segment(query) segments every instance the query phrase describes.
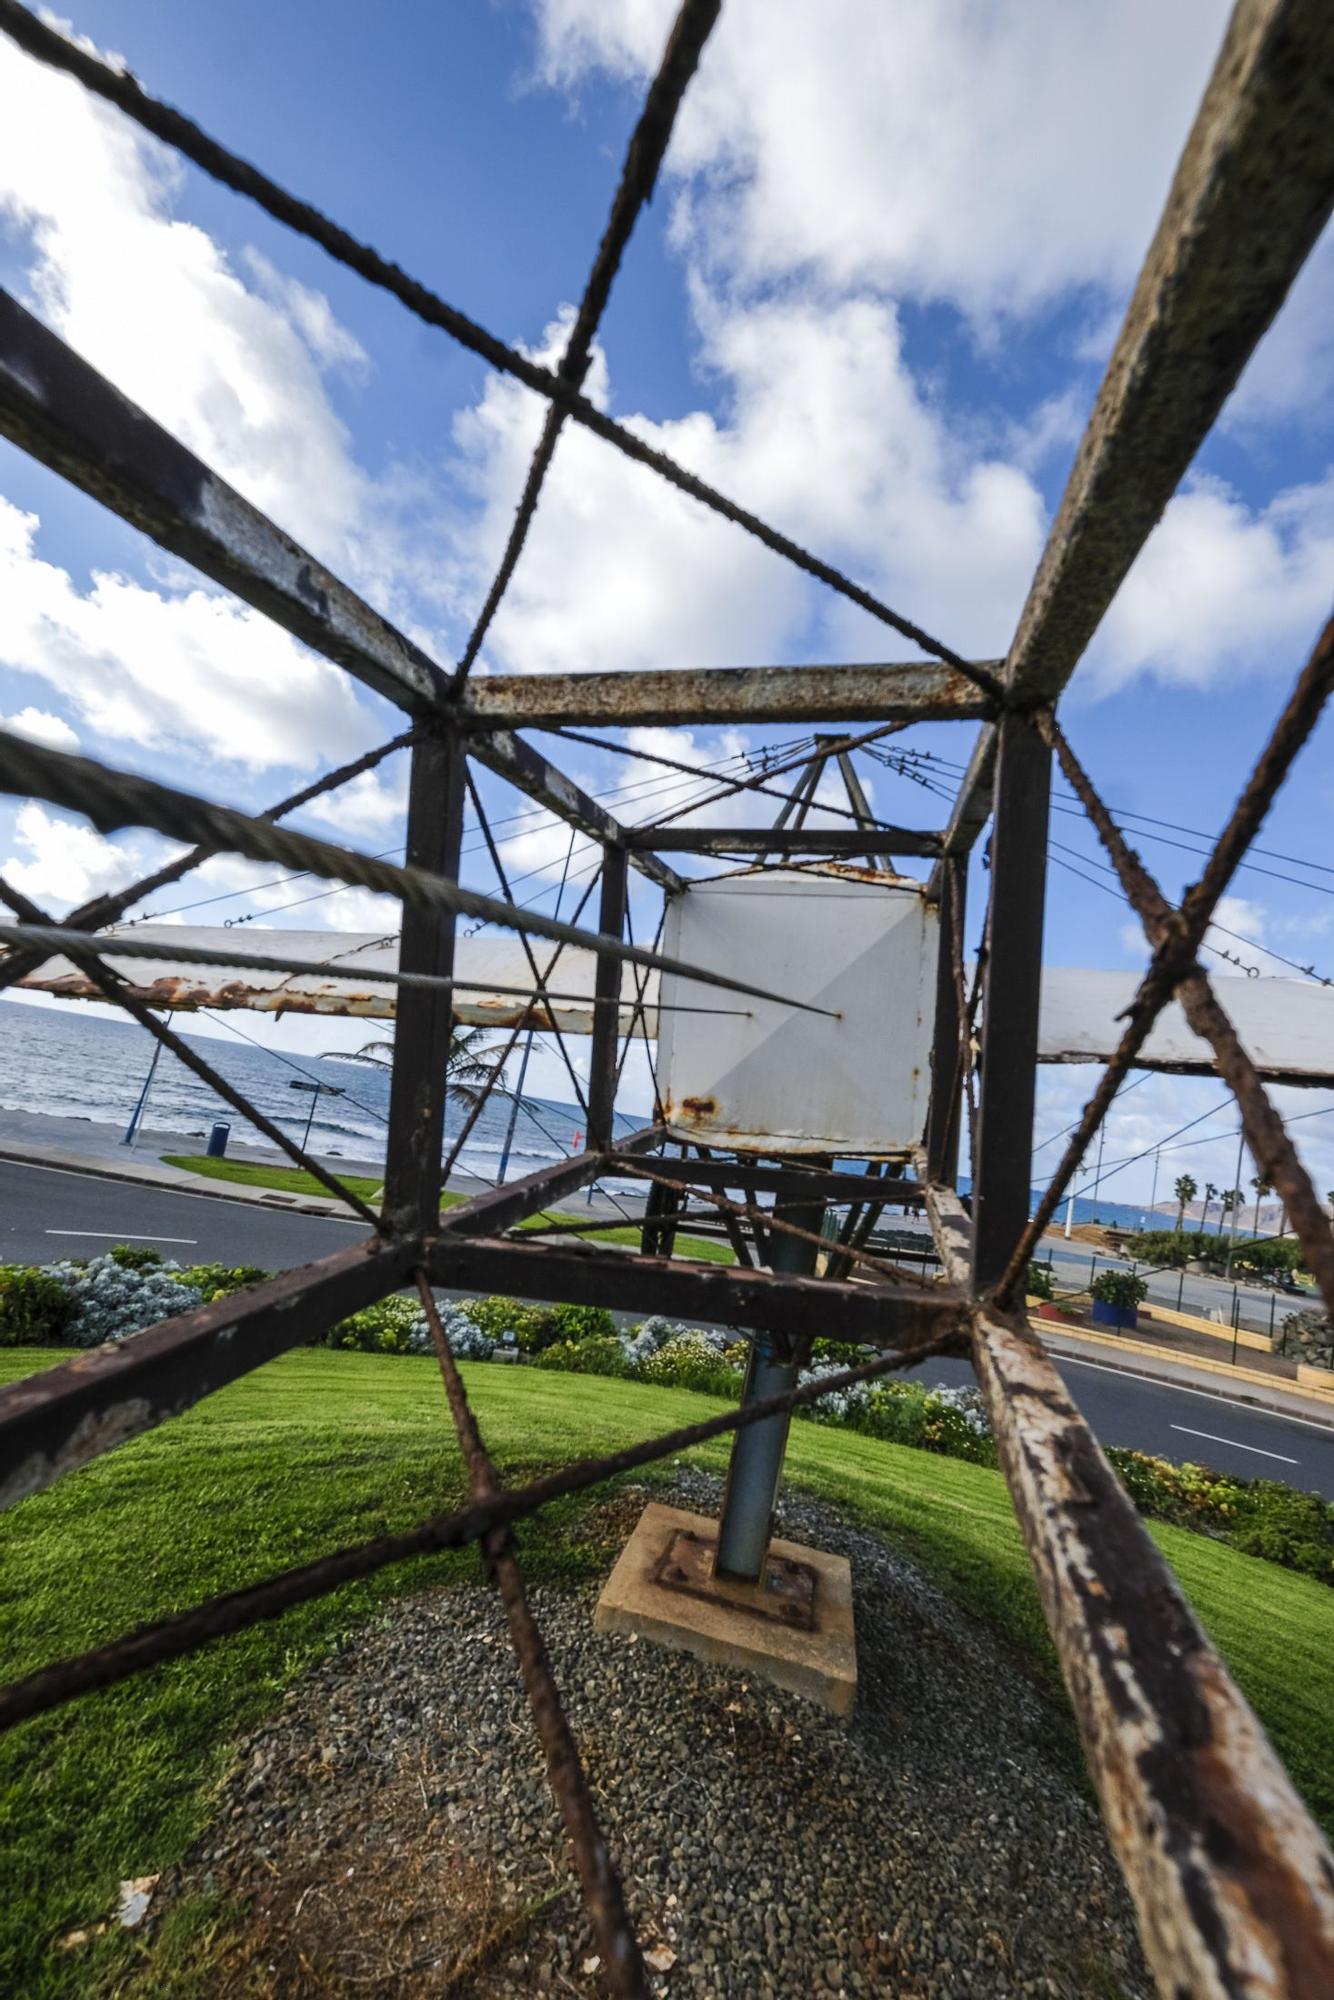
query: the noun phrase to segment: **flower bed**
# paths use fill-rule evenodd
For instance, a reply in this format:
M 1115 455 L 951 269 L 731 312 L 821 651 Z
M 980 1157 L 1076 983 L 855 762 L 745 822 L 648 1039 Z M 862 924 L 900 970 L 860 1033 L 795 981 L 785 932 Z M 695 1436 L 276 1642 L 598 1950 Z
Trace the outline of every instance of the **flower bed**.
M 722 1333 L 689 1328 L 657 1315 L 623 1329 L 601 1308 L 573 1305 L 544 1308 L 501 1296 L 441 1304 L 441 1319 L 453 1350 L 460 1361 L 489 1362 L 499 1348 L 516 1349 L 522 1362 L 537 1369 L 618 1377 L 736 1400 L 743 1387 L 748 1347 Z M 120 1340 L 136 1330 L 269 1276 L 257 1268 L 207 1264 L 181 1268 L 140 1247 L 116 1246 L 100 1258 L 34 1267 L 0 1267 L 0 1345 L 89 1347 Z M 1271 1480 L 1238 1480 L 1192 1464 L 1179 1465 L 1129 1449 L 1109 1448 L 1107 1455 L 1142 1514 L 1210 1535 L 1237 1549 L 1334 1585 L 1334 1505 Z M 993 1467 L 998 1459 L 980 1392 L 888 1378 L 843 1389 L 795 1412 L 804 1421 L 848 1428 L 879 1439 Z M 400 1293 L 335 1323 L 322 1338 L 328 1347 L 389 1355 L 430 1353 L 430 1333 L 416 1296 Z M 832 1377 L 864 1359 L 864 1349 L 818 1340 L 802 1381 Z

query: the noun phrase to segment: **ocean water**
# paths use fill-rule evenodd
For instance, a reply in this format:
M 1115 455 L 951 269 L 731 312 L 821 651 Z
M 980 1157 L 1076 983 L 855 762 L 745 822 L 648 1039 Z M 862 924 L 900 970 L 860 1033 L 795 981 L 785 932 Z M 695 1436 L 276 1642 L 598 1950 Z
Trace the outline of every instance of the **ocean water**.
M 101 1019 L 75 1003 L 46 1010 L 0 999 L 0 1108 L 83 1119 L 123 1133 L 143 1085 L 155 1044 L 135 1023 Z M 316 1081 L 341 1091 L 339 1097 L 320 1093 L 311 1129 L 309 1147 L 322 1157 L 379 1163 L 383 1156 L 388 1106 L 389 1072 L 335 1058 L 301 1054 L 285 1058 L 240 1038 L 248 1030 L 244 1016 L 234 1032 L 218 1037 L 191 1034 L 186 1015 L 172 1024 L 223 1077 L 301 1143 L 312 1095 L 291 1085 Z M 145 1122 L 149 1128 L 188 1134 L 203 1143 L 216 1119 L 230 1122 L 232 1139 L 278 1155 L 269 1141 L 166 1051 L 154 1073 Z M 584 1117 L 574 1102 L 529 1097 L 519 1109 L 506 1176 L 513 1180 L 577 1149 Z M 496 1097 L 485 1106 L 460 1157 L 460 1167 L 488 1181 L 495 1179 L 511 1112 L 511 1099 Z M 1147 1205 L 1101 1199 L 1076 1199 L 1075 1219 L 1140 1227 Z M 451 1104 L 446 1114 L 446 1148 L 457 1133 L 467 1113 Z M 617 1113 L 617 1133 L 628 1133 L 645 1123 L 643 1115 Z M 1147 1226 L 1170 1226 L 1171 1215 L 1159 1214 Z M 643 1183 L 626 1182 L 624 1186 L 642 1194 Z M 1058 1228 L 1066 1216 L 1064 1201 L 1055 1220 Z M 1033 1190 L 1030 1213 L 1041 1191 Z M 368 1041 L 377 1024 L 368 1023 Z
M 0 1108 L 85 1120 L 123 1133 L 143 1086 L 155 1043 L 138 1024 L 98 1018 L 74 1003 L 48 1010 L 0 1000 Z M 310 1149 L 324 1157 L 379 1163 L 383 1156 L 389 1095 L 389 1073 L 363 1064 L 301 1053 L 284 1058 L 230 1034 L 217 1037 L 191 1034 L 186 1016 L 172 1025 L 223 1077 L 293 1138 L 301 1143 L 313 1094 L 291 1084 L 317 1082 L 343 1094 L 318 1096 L 310 1134 Z M 216 1119 L 231 1123 L 231 1139 L 273 1153 L 272 1144 L 170 1053 L 164 1050 L 155 1070 L 145 1117 L 147 1128 L 183 1133 L 204 1141 Z M 514 1179 L 572 1151 L 585 1120 L 576 1103 L 527 1098 L 518 1115 L 506 1177 Z M 459 1166 L 488 1180 L 496 1174 L 511 1112 L 511 1099 L 496 1097 L 485 1106 L 461 1155 Z M 460 1129 L 467 1111 L 449 1104 L 446 1119 L 446 1147 Z M 644 1118 L 617 1114 L 617 1132 L 637 1130 Z M 376 1024 L 366 1024 L 372 1040 Z

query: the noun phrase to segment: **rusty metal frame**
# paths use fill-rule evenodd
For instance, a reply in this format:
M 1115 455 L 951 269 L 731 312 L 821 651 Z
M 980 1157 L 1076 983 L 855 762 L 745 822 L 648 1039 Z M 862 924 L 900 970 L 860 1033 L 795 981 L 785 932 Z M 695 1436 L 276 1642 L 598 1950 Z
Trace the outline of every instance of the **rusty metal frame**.
M 1148 1961 L 1163 1993 L 1324 2000 L 1334 1988 L 1334 1864 L 1252 1716 L 1199 1629 L 1036 1336 L 1008 1305 L 1071 1166 L 1068 1152 L 1034 1221 L 1027 1220 L 1048 763 L 1054 751 L 1096 827 L 1154 952 L 1124 1038 L 1071 1143 L 1076 1162 L 1162 1006 L 1175 992 L 1237 1095 L 1248 1140 L 1281 1187 L 1328 1299 L 1334 1302 L 1334 1245 L 1284 1130 L 1195 955 L 1211 911 L 1334 685 L 1334 627 L 1319 643 L 1199 884 L 1173 910 L 1120 833 L 1055 720 L 1054 703 L 1310 250 L 1334 202 L 1334 19 L 1323 0 L 1239 0 L 1005 662 L 971 662 L 599 412 L 581 393 L 596 326 L 717 12 L 716 0 L 685 0 L 632 142 L 566 355 L 555 371 L 537 366 L 19 4 L 0 0 L 0 29 L 547 401 L 547 419 L 499 571 L 453 673 L 404 636 L 14 302 L 0 294 L 0 432 L 408 713 L 408 731 L 257 817 L 0 735 L 0 785 L 88 815 L 98 826 L 144 825 L 191 843 L 189 852 L 132 889 L 85 904 L 58 926 L 13 890 L 0 988 L 59 947 L 160 1040 L 171 1035 L 105 962 L 106 930 L 142 894 L 229 850 L 394 894 L 404 910 L 384 1209 L 367 1242 L 0 1391 L 4 1505 L 173 1416 L 352 1310 L 417 1282 L 473 1489 L 468 1507 L 269 1579 L 0 1690 L 1 1727 L 420 1552 L 478 1541 L 504 1602 L 613 1991 L 646 1990 L 634 1935 L 505 1534 L 511 1524 L 556 1498 L 933 1354 L 970 1348 L 1114 1846 L 1135 1898 Z M 660 853 L 918 854 L 936 862 L 927 892 L 943 913 L 930 1114 L 916 1180 L 701 1158 L 648 1167 L 661 1127 L 613 1140 L 621 968 L 674 965 L 632 942 L 626 871 L 671 896 L 687 886 Z M 562 424 L 577 423 L 916 644 L 929 659 L 889 665 L 468 678 L 520 552 Z M 499 1488 L 435 1308 L 432 1284 L 663 1310 L 798 1345 L 830 1329 L 884 1351 L 864 1366 L 504 1492 Z M 937 834 L 858 823 L 829 832 L 806 825 L 816 762 L 772 828 L 623 827 L 516 731 L 793 719 L 879 726 L 816 744 L 859 793 L 848 753 L 914 719 L 983 721 L 949 824 Z M 454 923 L 461 913 L 598 954 L 588 1152 L 438 1213 Z M 483 896 L 459 883 L 459 833 L 471 759 L 601 846 L 604 878 L 596 933 L 517 910 L 488 832 L 503 895 Z M 509 1233 L 601 1175 L 651 1180 L 644 1248 L 670 1250 L 688 1192 L 715 1209 L 739 1253 L 736 1268 L 516 1238 Z M 412 750 L 407 864 L 400 869 L 278 826 L 296 808 L 403 747 Z M 760 1202 L 841 1201 L 849 1215 L 823 1280 L 750 1263 L 744 1224 L 765 1264 L 803 1231 Z M 915 1282 L 863 1248 L 873 1217 L 894 1201 L 926 1201 L 945 1282 Z M 980 1103 L 973 1104 L 974 1010 L 962 967 L 967 854 L 993 817 L 993 878 L 981 972 Z M 953 1189 L 966 1094 L 976 1141 L 972 1217 Z M 709 795 L 757 791 L 802 754 Z M 283 1142 L 338 1192 L 337 1176 Z

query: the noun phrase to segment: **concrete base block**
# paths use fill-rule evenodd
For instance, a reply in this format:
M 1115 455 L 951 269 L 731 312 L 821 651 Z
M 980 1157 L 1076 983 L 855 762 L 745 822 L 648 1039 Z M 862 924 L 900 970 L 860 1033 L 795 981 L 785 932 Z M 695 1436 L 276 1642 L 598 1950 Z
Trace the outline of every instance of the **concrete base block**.
M 692 1544 L 716 1544 L 717 1521 L 652 1502 L 644 1510 L 601 1595 L 594 1617 L 595 1631 L 631 1634 L 767 1679 L 840 1715 L 850 1714 L 855 1700 L 857 1676 L 850 1565 L 846 1559 L 776 1538 L 770 1545 L 771 1577 L 760 1585 L 746 1586 L 704 1576 L 712 1562 L 700 1564 L 698 1574 L 677 1563 L 673 1553 Z M 787 1576 L 810 1572 L 813 1582 L 807 1627 L 805 1610 L 784 1603 L 778 1565 Z M 663 1573 L 682 1579 L 674 1586 Z

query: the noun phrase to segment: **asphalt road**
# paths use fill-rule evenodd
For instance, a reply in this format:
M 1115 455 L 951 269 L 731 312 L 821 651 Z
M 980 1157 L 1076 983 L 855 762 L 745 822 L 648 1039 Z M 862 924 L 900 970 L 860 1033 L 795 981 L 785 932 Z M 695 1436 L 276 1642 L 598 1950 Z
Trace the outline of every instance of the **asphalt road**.
M 116 1241 L 147 1241 L 182 1263 L 214 1260 L 285 1269 L 359 1240 L 365 1232 L 359 1224 L 0 1160 L 0 1262 L 50 1262 L 64 1255 L 92 1256 Z M 1254 1409 L 1217 1395 L 1170 1385 L 1091 1361 L 1060 1360 L 1059 1365 L 1099 1439 L 1179 1460 L 1189 1459 L 1244 1476 L 1270 1476 L 1334 1499 L 1334 1428 Z M 917 1371 L 930 1381 L 971 1382 L 971 1369 L 963 1361 L 938 1359 Z

